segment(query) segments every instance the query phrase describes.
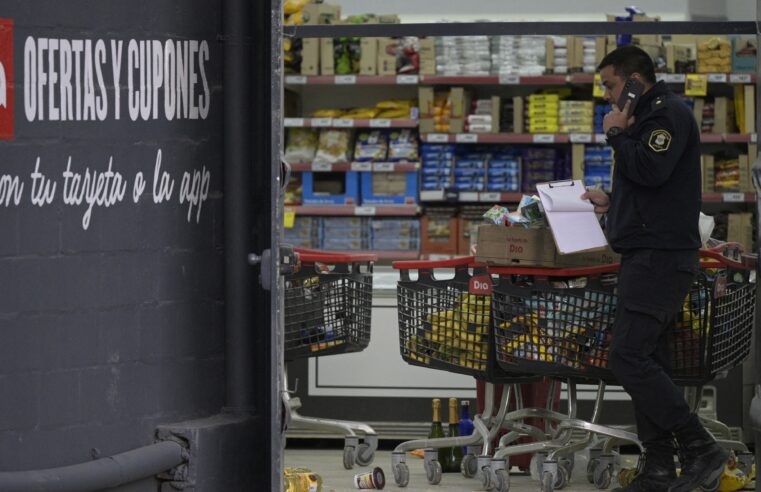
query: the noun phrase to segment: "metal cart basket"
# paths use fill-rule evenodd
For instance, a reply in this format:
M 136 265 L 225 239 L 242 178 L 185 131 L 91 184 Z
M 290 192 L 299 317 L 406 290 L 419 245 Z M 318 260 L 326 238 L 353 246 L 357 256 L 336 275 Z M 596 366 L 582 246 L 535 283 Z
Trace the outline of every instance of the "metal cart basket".
M 317 251 L 297 248 L 298 262 L 296 270 L 285 278 L 284 299 L 284 349 L 286 362 L 302 358 L 331 355 L 362 351 L 368 346 L 370 339 L 373 263 L 378 257 L 373 254 L 348 254 Z M 335 430 L 345 436 L 343 462 L 345 469 L 351 469 L 355 462 L 361 466 L 369 465 L 373 460 L 378 444 L 377 434 L 370 426 L 363 423 L 301 416 L 297 411 L 301 405 L 299 398 L 291 398 L 287 386 L 287 369 L 284 381 L 286 385 L 283 396 L 288 408 L 287 421 L 307 428 Z M 364 435 L 364 442 L 360 443 L 357 431 Z

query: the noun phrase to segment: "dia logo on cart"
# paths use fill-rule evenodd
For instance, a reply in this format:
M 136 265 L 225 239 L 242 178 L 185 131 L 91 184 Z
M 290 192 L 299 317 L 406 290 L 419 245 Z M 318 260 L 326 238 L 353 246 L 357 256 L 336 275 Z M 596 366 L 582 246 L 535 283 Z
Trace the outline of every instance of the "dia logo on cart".
M 14 100 L 13 95 L 14 90 L 13 73 L 13 19 L 0 19 L 0 140 L 8 140 L 13 139 L 13 104 Z
M 471 277 L 469 285 L 469 293 L 479 295 L 491 295 L 492 293 L 493 282 L 491 276 L 487 274 Z

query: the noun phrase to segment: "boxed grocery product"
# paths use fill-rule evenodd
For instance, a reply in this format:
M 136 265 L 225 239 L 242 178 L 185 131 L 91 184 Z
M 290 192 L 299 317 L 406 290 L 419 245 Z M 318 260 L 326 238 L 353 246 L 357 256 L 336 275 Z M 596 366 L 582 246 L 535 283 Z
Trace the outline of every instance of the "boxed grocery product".
M 331 38 L 319 38 L 320 52 L 320 73 L 323 75 L 335 75 L 335 61 L 334 40 Z
M 359 74 L 372 76 L 377 75 L 378 43 L 378 38 L 370 37 L 363 37 L 360 42 L 360 65 Z
M 361 172 L 361 193 L 363 205 L 417 204 L 418 186 L 417 182 L 419 174 L 415 171 L 403 173 L 367 172 Z
M 752 73 L 756 71 L 756 62 L 757 40 L 755 35 L 745 35 L 741 36 L 734 36 L 732 39 L 732 72 L 750 72 Z
M 300 72 L 304 75 L 318 75 L 320 72 L 320 40 L 317 38 L 306 38 L 302 40 L 302 47 L 301 54 L 302 58 Z
M 561 255 L 556 248 L 551 230 L 547 228 L 532 229 L 521 227 L 508 227 L 488 224 L 479 226 L 478 233 L 476 260 L 489 265 L 528 265 L 551 267 L 581 267 L 620 262 L 620 256 L 614 252 L 608 247 L 599 251 Z
M 435 42 L 434 38 L 428 37 L 428 38 L 419 38 L 419 62 L 420 64 L 419 73 L 423 75 L 436 75 L 436 55 Z
M 701 166 L 702 188 L 703 192 L 715 192 L 715 161 L 713 155 L 705 154 L 701 156 Z
M 336 24 L 340 18 L 341 10 L 340 6 L 326 3 L 308 3 L 303 8 L 302 13 L 304 24 L 308 25 L 319 24 Z
M 746 251 L 752 250 L 753 246 L 753 213 L 729 213 L 727 217 L 727 241 L 740 243 L 744 246 Z
M 305 205 L 355 205 L 359 203 L 359 177 L 357 172 L 350 171 L 348 172 L 302 172 L 302 203 Z
M 354 160 L 359 162 L 368 161 L 381 161 L 385 160 L 388 154 L 388 136 L 384 131 L 376 130 L 366 130 L 357 132 L 355 141 Z
M 732 66 L 732 50 L 730 40 L 725 36 L 718 36 L 709 39 L 698 44 L 697 59 L 697 73 L 724 73 L 731 72 Z
M 453 216 L 454 208 L 446 208 L 442 211 L 436 211 L 436 209 L 428 209 L 422 218 L 421 223 L 421 253 L 426 254 L 446 254 L 453 255 L 457 254 L 458 220 Z
M 665 55 L 667 66 L 667 72 L 672 73 L 696 73 L 696 44 L 688 44 L 668 42 L 664 44 L 665 50 Z
M 397 72 L 397 59 L 398 41 L 393 38 L 381 37 L 383 38 L 377 38 L 377 52 L 376 69 L 378 75 L 395 75 Z

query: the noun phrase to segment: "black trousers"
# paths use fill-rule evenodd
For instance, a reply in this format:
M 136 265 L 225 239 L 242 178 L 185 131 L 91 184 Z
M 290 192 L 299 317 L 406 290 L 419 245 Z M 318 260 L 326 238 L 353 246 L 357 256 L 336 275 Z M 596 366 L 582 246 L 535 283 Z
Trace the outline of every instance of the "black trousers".
M 690 412 L 682 390 L 671 381 L 671 368 L 668 341 L 673 331 L 674 322 L 699 268 L 698 250 L 647 250 L 630 251 L 622 256 L 618 287 L 618 303 L 613 329 L 613 337 L 609 359 L 609 367 L 633 401 L 639 438 L 645 444 L 671 438 L 672 431 L 687 422 Z

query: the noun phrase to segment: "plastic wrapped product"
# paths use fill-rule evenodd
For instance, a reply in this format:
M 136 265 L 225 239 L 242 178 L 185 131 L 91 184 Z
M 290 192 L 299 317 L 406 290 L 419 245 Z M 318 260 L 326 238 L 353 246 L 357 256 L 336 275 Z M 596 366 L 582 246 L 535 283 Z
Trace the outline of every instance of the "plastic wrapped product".
M 314 161 L 327 163 L 348 162 L 351 158 L 351 141 L 352 131 L 347 129 L 324 129 L 320 132 L 318 148 Z
M 381 161 L 386 159 L 388 145 L 386 133 L 375 129 L 371 131 L 363 131 L 358 133 L 356 139 L 354 155 L 354 160 L 359 161 Z
M 316 130 L 309 128 L 288 128 L 287 137 L 287 143 L 284 157 L 286 161 L 292 163 L 311 162 L 314 158 L 317 150 L 318 138 Z
M 388 161 L 417 161 L 419 157 L 417 133 L 413 130 L 405 129 L 403 130 L 394 130 L 389 133 Z

